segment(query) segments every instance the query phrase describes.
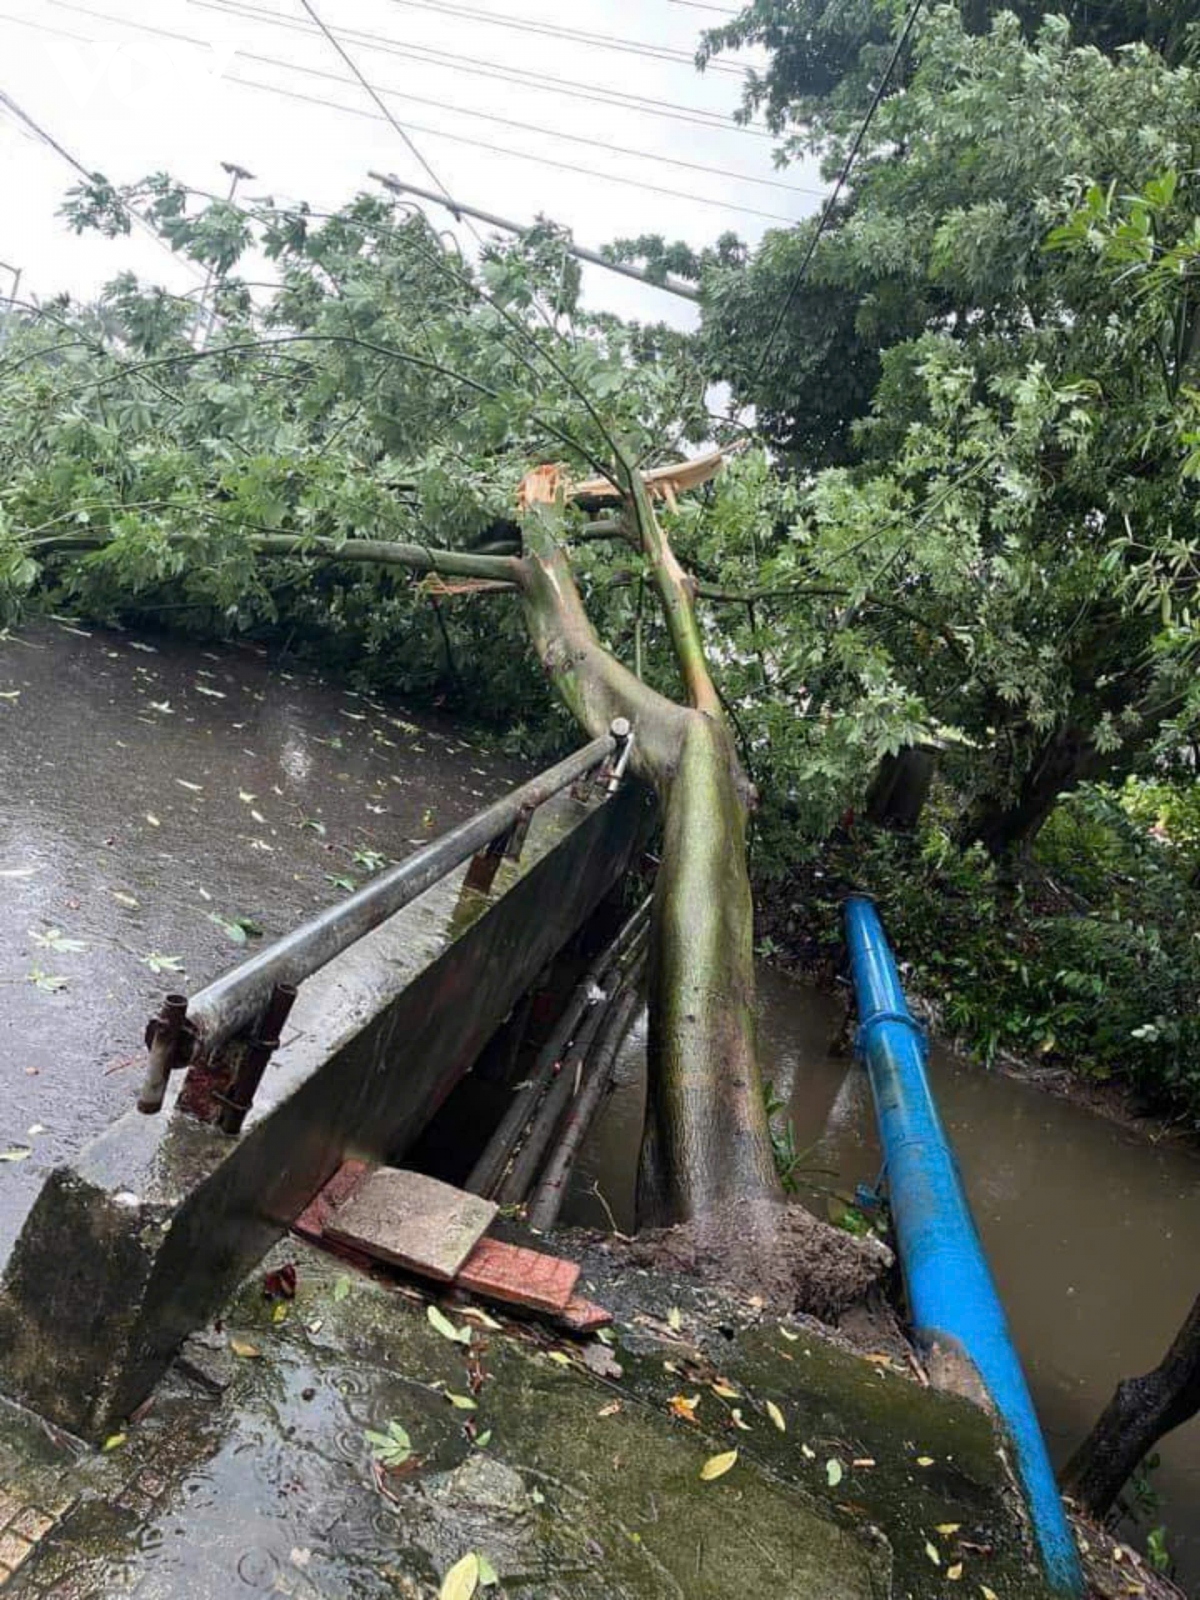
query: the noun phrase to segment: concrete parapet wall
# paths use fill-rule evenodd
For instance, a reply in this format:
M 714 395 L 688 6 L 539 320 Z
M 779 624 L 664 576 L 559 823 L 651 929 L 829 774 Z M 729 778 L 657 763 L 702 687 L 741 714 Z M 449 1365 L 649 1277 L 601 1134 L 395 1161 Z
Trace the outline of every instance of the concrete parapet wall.
M 207 1320 L 347 1155 L 400 1159 L 520 996 L 625 872 L 647 814 L 646 796 L 629 787 L 612 800 L 588 808 L 563 795 L 537 812 L 520 863 L 504 865 L 488 900 L 461 895 L 462 868 L 307 980 L 239 1138 L 170 1112 L 178 1085 L 173 1083 L 164 1113 L 148 1119 L 131 1110 L 71 1163 L 52 1172 L 29 1215 L 0 1287 L 0 1391 L 80 1436 L 103 1439 L 146 1397 L 184 1336 Z

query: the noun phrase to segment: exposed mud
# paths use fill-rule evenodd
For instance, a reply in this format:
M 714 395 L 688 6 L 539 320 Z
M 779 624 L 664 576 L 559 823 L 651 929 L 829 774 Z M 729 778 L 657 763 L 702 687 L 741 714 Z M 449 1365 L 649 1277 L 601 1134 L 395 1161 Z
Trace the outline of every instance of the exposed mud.
M 666 1229 L 648 1230 L 629 1242 L 614 1241 L 613 1248 L 626 1251 L 631 1264 L 656 1268 L 704 1283 L 732 1286 L 783 1313 L 806 1313 L 830 1323 L 882 1285 L 893 1264 L 892 1252 L 876 1237 L 857 1237 L 827 1224 L 800 1205 L 768 1202 L 740 1203 L 724 1211 Z

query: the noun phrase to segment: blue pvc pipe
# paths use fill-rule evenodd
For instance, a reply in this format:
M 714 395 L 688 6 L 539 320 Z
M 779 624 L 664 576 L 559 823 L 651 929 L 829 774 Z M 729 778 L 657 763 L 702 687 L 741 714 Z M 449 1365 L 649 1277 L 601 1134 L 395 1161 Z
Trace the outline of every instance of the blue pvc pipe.
M 919 1338 L 966 1354 L 988 1390 L 1009 1436 L 1046 1576 L 1052 1587 L 1068 1595 L 1083 1593 L 1083 1574 L 1039 1424 L 948 1139 L 942 1126 L 926 1074 L 924 1034 L 909 1012 L 898 972 L 873 901 L 854 895 L 845 904 L 846 931 L 860 1023 L 857 1048 L 869 1071 L 884 1156 L 891 1208 L 914 1328 Z

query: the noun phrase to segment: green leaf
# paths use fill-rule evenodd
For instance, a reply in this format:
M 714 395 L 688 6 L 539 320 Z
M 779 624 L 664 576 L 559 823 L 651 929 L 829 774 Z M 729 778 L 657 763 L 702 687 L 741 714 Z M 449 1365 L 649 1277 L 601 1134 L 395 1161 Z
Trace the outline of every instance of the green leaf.
M 469 1346 L 471 1339 L 470 1327 L 454 1325 L 437 1306 L 431 1303 L 427 1307 L 426 1315 L 430 1324 L 443 1338 Z

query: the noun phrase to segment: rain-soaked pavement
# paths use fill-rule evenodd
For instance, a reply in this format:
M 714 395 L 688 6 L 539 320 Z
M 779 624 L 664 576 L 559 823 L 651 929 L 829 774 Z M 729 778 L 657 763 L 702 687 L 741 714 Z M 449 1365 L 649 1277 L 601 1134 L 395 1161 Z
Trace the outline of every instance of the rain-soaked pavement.
M 195 991 L 264 938 L 274 937 L 520 781 L 526 770 L 471 743 L 456 726 L 283 669 L 253 647 L 196 644 L 47 620 L 0 636 L 0 1264 L 4 1259 L 44 1176 L 128 1108 L 136 1093 L 142 1030 L 167 989 Z

